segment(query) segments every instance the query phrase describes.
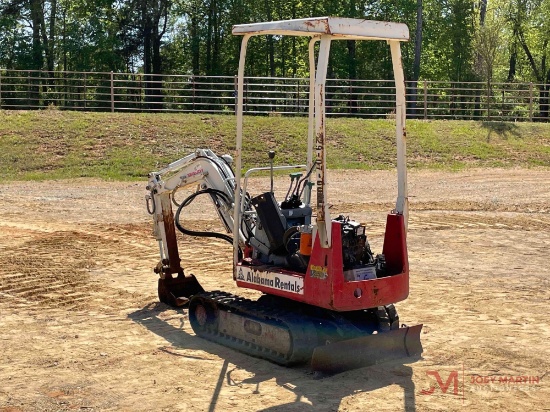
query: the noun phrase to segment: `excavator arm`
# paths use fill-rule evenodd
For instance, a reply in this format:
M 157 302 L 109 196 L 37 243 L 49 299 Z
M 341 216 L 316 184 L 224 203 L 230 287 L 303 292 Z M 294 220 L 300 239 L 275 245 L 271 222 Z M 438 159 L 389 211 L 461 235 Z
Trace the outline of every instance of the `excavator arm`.
M 179 306 L 187 303 L 188 297 L 202 290 L 197 280 L 191 275 L 185 275 L 181 263 L 176 234 L 176 229 L 187 235 L 221 238 L 232 244 L 236 241 L 238 257 L 247 246 L 251 259 L 261 258 L 265 262 L 288 264 L 286 257 L 279 255 L 283 246 L 282 241 L 287 221 L 274 198 L 272 192 L 265 193 L 258 198 L 251 199 L 246 190 L 246 184 L 241 188 L 236 184 L 235 175 L 231 167 L 232 159 L 229 155 L 218 156 L 209 149 L 197 149 L 196 151 L 170 164 L 162 170 L 150 173 L 148 182 L 146 200 L 148 212 L 153 218 L 153 233 L 159 245 L 160 260 L 155 269 L 159 277 L 159 299 L 172 306 Z M 225 227 L 227 234 L 208 232 L 198 232 L 184 228 L 180 221 L 180 216 L 185 207 L 198 195 L 209 195 L 222 223 Z M 179 189 L 196 185 L 197 191 L 178 204 L 174 196 Z M 248 171 L 244 181 L 246 182 L 250 173 L 267 169 L 288 170 L 304 170 L 305 165 L 274 167 L 268 168 L 254 168 Z M 308 205 L 295 211 L 305 215 L 295 219 L 309 221 L 305 216 L 311 214 L 311 209 Z M 310 197 L 311 185 L 305 184 L 305 190 L 299 192 L 306 198 Z M 234 217 L 236 206 L 239 210 L 238 228 L 236 230 Z M 257 205 L 265 197 L 272 200 L 264 205 Z M 235 202 L 235 192 L 244 193 Z M 286 200 L 291 195 L 297 195 L 289 189 Z M 298 179 L 296 179 L 295 191 L 298 191 Z
M 193 275 L 185 275 L 181 264 L 176 235 L 176 228 L 179 224 L 178 220 L 182 205 L 175 202 L 175 193 L 180 189 L 191 186 L 197 185 L 197 194 L 209 194 L 218 214 L 228 233 L 238 233 L 240 246 L 245 244 L 245 236 L 241 230 L 235 231 L 233 225 L 235 178 L 231 167 L 232 159 L 229 155 L 218 156 L 208 149 L 198 149 L 194 152 L 170 164 L 165 168 L 159 171 L 150 173 L 148 182 L 146 200 L 148 212 L 153 216 L 153 233 L 159 245 L 160 261 L 155 269 L 159 276 L 159 297 L 166 303 L 177 306 L 187 304 L 187 297 L 203 290 Z M 231 237 L 227 235 L 213 234 L 222 238 L 232 242 Z M 173 206 L 178 206 L 178 211 L 174 214 Z M 186 231 L 180 226 L 181 231 Z

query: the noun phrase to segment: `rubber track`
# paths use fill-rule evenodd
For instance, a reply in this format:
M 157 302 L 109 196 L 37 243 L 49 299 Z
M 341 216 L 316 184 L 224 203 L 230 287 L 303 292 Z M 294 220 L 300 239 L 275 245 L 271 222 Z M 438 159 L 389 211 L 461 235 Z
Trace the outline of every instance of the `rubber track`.
M 317 336 L 314 325 L 307 317 L 272 304 L 260 303 L 235 295 L 220 291 L 198 293 L 192 299 L 200 299 L 216 306 L 217 310 L 229 311 L 262 323 L 266 323 L 287 329 L 291 338 L 291 348 L 290 353 L 285 354 L 243 340 L 222 332 L 211 326 L 200 330 L 194 330 L 197 335 L 206 339 L 256 357 L 268 360 L 284 366 L 306 362 L 310 360 L 312 351 L 317 344 Z

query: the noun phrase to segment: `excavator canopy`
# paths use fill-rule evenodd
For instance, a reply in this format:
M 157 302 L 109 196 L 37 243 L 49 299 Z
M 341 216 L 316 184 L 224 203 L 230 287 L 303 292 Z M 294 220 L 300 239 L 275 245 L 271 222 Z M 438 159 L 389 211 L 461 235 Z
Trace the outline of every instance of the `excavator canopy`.
M 232 30 L 232 34 L 243 36 L 240 53 L 237 90 L 237 128 L 235 166 L 236 172 L 236 183 L 235 193 L 237 199 L 241 189 L 240 185 L 242 161 L 241 155 L 243 132 L 244 82 L 245 62 L 248 42 L 251 37 L 261 35 L 297 36 L 310 37 L 309 46 L 309 62 L 310 82 L 307 166 L 307 171 L 315 164 L 316 178 L 316 228 L 322 248 L 327 249 L 331 247 L 331 218 L 329 209 L 327 169 L 326 165 L 325 104 L 325 88 L 331 40 L 371 40 L 386 41 L 390 47 L 396 90 L 396 129 L 398 192 L 395 211 L 405 217 L 405 225 L 407 225 L 408 210 L 405 156 L 405 125 L 406 109 L 404 76 L 401 58 L 400 42 L 409 40 L 409 31 L 406 25 L 401 23 L 334 17 L 315 17 L 309 18 L 235 25 Z M 236 227 L 240 227 L 240 219 L 244 211 L 241 207 L 236 207 L 234 217 Z M 237 241 L 235 237 L 234 248 L 234 266 L 237 271 Z M 317 57 L 315 51 L 315 43 L 319 43 Z
M 346 39 L 369 40 L 389 40 L 408 41 L 409 37 L 408 27 L 404 24 L 391 22 L 364 20 L 334 17 L 318 17 L 314 18 L 310 18 L 281 21 L 263 22 L 259 23 L 235 25 L 232 31 L 233 35 L 244 35 L 248 34 L 257 35 L 273 35 L 310 36 L 329 35 Z

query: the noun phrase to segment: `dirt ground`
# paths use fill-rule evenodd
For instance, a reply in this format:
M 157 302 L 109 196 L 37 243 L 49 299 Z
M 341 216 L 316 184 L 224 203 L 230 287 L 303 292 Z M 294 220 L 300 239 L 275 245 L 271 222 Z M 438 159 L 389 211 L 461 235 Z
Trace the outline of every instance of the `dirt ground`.
M 396 305 L 403 323 L 424 325 L 422 336 L 424 351 L 421 360 L 390 363 L 343 373 L 326 379 L 316 380 L 306 366 L 288 369 L 234 351 L 196 337 L 189 326 L 186 309 L 175 310 L 157 302 L 155 274 L 151 271 L 158 258 L 158 248 L 151 234 L 151 223 L 144 206 L 145 184 L 91 180 L 4 183 L 0 187 L 0 411 L 114 410 L 119 411 L 375 411 L 549 410 L 550 328 L 547 315 L 550 301 L 550 173 L 546 170 L 490 170 L 456 172 L 414 171 L 409 173 L 410 211 L 408 240 L 411 277 L 410 298 Z M 393 172 L 332 172 L 330 192 L 334 214 L 343 213 L 365 223 L 374 253 L 380 253 L 385 214 L 391 209 L 395 197 Z M 180 246 L 186 272 L 196 274 L 206 290 L 218 288 L 254 297 L 254 292 L 238 291 L 231 279 L 230 248 L 223 242 L 185 238 Z M 220 228 L 212 208 L 200 202 L 191 206 L 185 219 L 192 227 Z M 268 188 L 267 179 L 253 181 L 252 193 Z M 275 181 L 278 192 L 285 192 L 286 178 Z

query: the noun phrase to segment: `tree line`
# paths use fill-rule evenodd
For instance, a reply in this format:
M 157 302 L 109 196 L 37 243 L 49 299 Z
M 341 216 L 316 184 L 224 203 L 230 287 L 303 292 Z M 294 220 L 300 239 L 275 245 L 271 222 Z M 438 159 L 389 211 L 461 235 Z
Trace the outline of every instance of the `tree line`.
M 241 36 L 231 36 L 231 27 L 235 24 L 326 15 L 403 22 L 409 26 L 411 41 L 402 47 L 406 80 L 436 80 L 458 82 L 531 82 L 539 84 L 541 111 L 547 118 L 550 69 L 548 62 L 550 34 L 550 0 L 258 0 L 2 0 L 0 7 L 0 68 L 53 71 L 108 71 L 153 74 L 235 75 L 237 68 Z M 253 76 L 307 77 L 307 40 L 293 37 L 268 36 L 251 39 L 247 74 Z M 350 40 L 333 44 L 328 74 L 330 78 L 351 79 L 392 79 L 391 59 L 388 48 L 381 42 L 358 42 Z M 151 96 L 157 96 L 161 84 L 150 83 Z

